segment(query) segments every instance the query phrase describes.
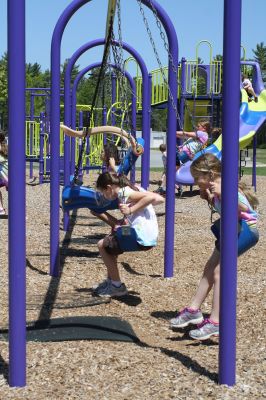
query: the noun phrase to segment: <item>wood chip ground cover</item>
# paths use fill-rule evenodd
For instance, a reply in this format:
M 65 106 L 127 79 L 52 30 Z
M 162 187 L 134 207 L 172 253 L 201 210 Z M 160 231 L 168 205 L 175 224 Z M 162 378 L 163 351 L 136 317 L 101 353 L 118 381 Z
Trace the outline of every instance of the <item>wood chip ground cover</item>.
M 49 273 L 49 184 L 27 186 L 27 320 L 32 321 L 42 318 L 52 318 L 68 316 L 108 316 L 119 317 L 129 322 L 140 340 L 140 344 L 102 341 L 78 341 L 50 343 L 27 343 L 27 387 L 18 389 L 10 389 L 7 382 L 8 364 L 8 344 L 1 340 L 0 371 L 0 400 L 12 399 L 90 400 L 199 399 L 263 399 L 265 395 L 265 270 L 266 240 L 265 235 L 266 177 L 258 177 L 257 189 L 260 202 L 259 244 L 238 260 L 237 325 L 237 384 L 231 388 L 217 385 L 219 348 L 217 339 L 200 343 L 190 340 L 186 330 L 174 332 L 169 329 L 169 319 L 175 315 L 176 310 L 185 306 L 190 299 L 201 276 L 204 264 L 210 253 L 214 242 L 210 229 L 210 213 L 204 201 L 199 198 L 196 189 L 191 195 L 188 190 L 181 199 L 176 198 L 175 229 L 175 277 L 170 279 L 163 278 L 165 214 L 164 205 L 156 207 L 160 231 L 159 246 L 147 253 L 129 253 L 121 256 L 119 265 L 123 279 L 130 290 L 130 296 L 123 300 L 113 300 L 109 303 L 87 307 L 86 302 L 91 295 L 89 290 L 95 282 L 101 281 L 105 276 L 105 270 L 97 249 L 97 241 L 109 232 L 109 228 L 97 220 L 85 209 L 78 210 L 69 235 L 60 229 L 62 275 L 58 278 L 50 278 Z M 0 219 L 1 257 L 1 303 L 0 314 L 1 328 L 8 326 L 8 249 L 7 238 L 8 220 Z M 152 172 L 150 190 L 156 189 L 155 183 L 161 173 Z M 203 313 L 210 312 L 211 294 L 203 306 Z M 4 203 L 8 198 L 4 192 Z

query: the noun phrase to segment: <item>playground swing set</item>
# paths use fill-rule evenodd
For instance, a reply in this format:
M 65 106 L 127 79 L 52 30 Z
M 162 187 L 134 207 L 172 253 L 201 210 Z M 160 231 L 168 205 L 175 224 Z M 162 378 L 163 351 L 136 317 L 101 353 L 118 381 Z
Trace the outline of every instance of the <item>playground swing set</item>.
M 108 134 L 119 136 L 126 144 L 128 149 L 117 171 L 117 175 L 127 175 L 134 165 L 137 159 L 144 152 L 144 142 L 143 138 L 135 139 L 132 135 L 121 128 L 110 126 L 105 126 L 89 129 L 87 124 L 85 131 L 75 131 L 61 124 L 61 127 L 68 136 L 82 138 L 83 140 L 79 157 L 75 170 L 75 174 L 71 183 L 63 189 L 62 196 L 62 203 L 64 210 L 67 210 L 83 206 L 88 208 L 93 211 L 99 213 L 118 208 L 118 201 L 106 201 L 101 195 L 90 188 L 77 188 L 77 179 L 80 166 L 85 145 L 84 144 L 88 136 L 99 134 Z M 116 231 L 117 238 L 120 248 L 124 251 L 138 251 L 137 239 L 135 230 L 129 224 L 122 224 Z M 126 103 L 127 94 L 125 89 L 124 66 L 123 57 L 119 56 L 115 46 L 112 46 L 115 61 L 119 68 L 118 81 L 120 85 L 121 100 L 122 122 L 129 123 L 128 107 Z M 93 110 L 96 99 L 100 81 L 105 70 L 105 65 L 107 58 L 108 46 L 111 44 L 107 41 L 102 63 L 92 103 L 91 110 Z M 113 28 L 114 27 L 110 26 L 108 36 L 110 42 L 113 37 Z M 120 35 L 120 44 L 122 40 Z
M 9 116 L 17 114 L 16 121 L 10 120 L 10 156 L 17 159 L 16 167 L 19 171 L 16 182 L 10 180 L 10 192 L 15 200 L 10 202 L 10 215 L 25 214 L 25 179 L 23 168 L 25 161 L 21 139 L 25 135 L 17 135 L 24 130 L 24 113 L 25 107 L 23 75 L 25 66 L 25 55 L 23 51 L 19 53 L 11 50 L 25 48 L 25 4 L 19 0 L 12 0 L 7 4 L 12 12 L 8 13 L 9 32 L 10 72 Z M 237 159 L 239 142 L 238 137 L 239 124 L 238 113 L 237 77 L 239 76 L 239 63 L 238 51 L 240 47 L 241 0 L 235 2 L 225 1 L 225 37 L 230 37 L 230 41 L 225 39 L 224 54 L 224 78 L 229 81 L 232 92 L 224 92 L 223 117 L 224 136 L 223 151 L 223 164 L 231 167 L 225 169 L 223 178 L 230 183 L 230 190 L 223 194 L 223 200 L 227 205 L 237 189 Z M 165 236 L 165 276 L 173 276 L 174 223 L 175 141 L 176 121 L 183 131 L 183 122 L 176 107 L 177 101 L 178 69 L 177 65 L 178 55 L 177 39 L 174 28 L 169 17 L 155 0 L 138 0 L 140 7 L 144 4 L 153 11 L 157 21 L 161 22 L 167 34 L 167 50 L 169 58 L 167 87 L 168 91 L 168 129 L 167 146 L 168 150 L 167 165 L 167 180 L 168 184 L 166 200 L 166 219 L 168 223 Z M 10 236 L 10 252 L 16 254 L 19 246 L 19 256 L 10 259 L 10 297 L 11 301 L 10 314 L 10 386 L 25 386 L 26 378 L 25 369 L 25 335 L 20 334 L 25 331 L 25 318 L 18 311 L 14 305 L 20 304 L 20 312 L 25 315 L 25 241 L 25 226 L 21 218 L 17 218 L 15 227 L 11 220 L 10 229 L 16 231 L 16 237 Z M 86 1 L 82 0 L 74 0 L 66 9 L 55 27 L 52 44 L 51 61 L 52 82 L 51 87 L 51 130 L 53 134 L 51 140 L 51 202 L 53 206 L 51 210 L 51 275 L 57 276 L 59 263 L 59 165 L 60 85 L 60 59 L 59 55 L 62 33 L 69 19 Z M 221 290 L 222 309 L 220 347 L 219 382 L 230 386 L 235 384 L 235 309 L 232 296 L 227 296 L 227 291 L 236 295 L 236 289 L 234 276 L 238 258 L 230 256 L 236 247 L 235 233 L 232 218 L 225 207 L 222 217 L 223 221 L 221 235 L 224 235 L 223 228 L 227 224 L 227 233 L 224 237 L 222 252 L 222 275 L 231 284 Z M 106 37 L 102 69 L 104 70 L 112 36 L 112 28 L 116 5 L 121 1 L 109 0 Z M 89 134 L 94 128 L 87 124 L 78 161 L 70 190 L 69 199 L 73 194 L 73 190 L 79 190 L 80 186 L 76 184 L 86 140 Z M 148 186 L 148 157 L 146 151 L 143 155 L 144 188 Z M 135 142 L 130 153 L 137 157 L 143 150 L 144 142 L 140 143 Z M 10 164 L 10 175 L 13 176 L 15 167 Z M 121 237 L 126 238 L 128 230 L 121 231 Z M 113 134 L 114 127 L 107 127 L 108 132 Z M 227 136 L 232 129 L 232 137 L 229 142 Z M 223 310 L 232 309 L 232 313 L 226 314 Z M 122 52 L 122 41 L 120 36 L 119 43 Z M 234 35 L 230 29 L 234 25 Z M 145 144 L 149 149 L 149 139 Z M 65 197 L 65 207 L 69 206 Z M 144 89 L 143 96 L 148 96 Z M 98 95 L 96 88 L 94 96 Z M 127 138 L 131 144 L 134 142 Z

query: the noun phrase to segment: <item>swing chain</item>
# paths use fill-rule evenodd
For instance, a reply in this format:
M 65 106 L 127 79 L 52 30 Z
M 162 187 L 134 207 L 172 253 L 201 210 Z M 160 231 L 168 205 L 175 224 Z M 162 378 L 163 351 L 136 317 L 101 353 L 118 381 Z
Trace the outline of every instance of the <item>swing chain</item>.
M 149 25 L 148 21 L 145 15 L 141 0 L 137 0 L 148 35 L 156 58 L 163 78 L 164 82 L 168 89 L 168 94 L 171 101 L 172 106 L 174 110 L 180 127 L 183 133 L 184 139 L 185 137 L 184 126 L 182 122 L 176 105 L 174 101 L 172 92 L 169 84 L 156 47 Z M 164 46 L 167 52 L 168 57 L 170 61 L 173 72 L 175 73 L 177 82 L 181 89 L 182 94 L 184 90 L 178 76 L 178 68 L 175 67 L 174 61 L 167 42 L 165 34 L 162 28 L 162 25 L 160 21 L 156 10 L 152 1 L 150 0 L 149 1 L 151 8 L 156 20 L 156 24 L 159 29 L 160 33 L 160 37 L 162 38 Z M 193 115 L 190 110 L 185 101 L 185 107 L 189 113 L 194 131 L 196 132 Z M 189 148 L 190 147 L 189 142 L 189 138 L 186 142 L 186 146 Z
M 171 103 L 176 115 L 176 117 L 182 130 L 183 130 L 183 125 L 178 111 L 173 96 L 171 89 L 169 85 L 168 80 L 165 74 L 164 69 L 157 50 L 149 25 L 148 21 L 145 15 L 141 0 L 137 0 L 143 20 L 145 26 L 151 43 L 152 47 L 162 75 L 164 82 L 167 87 L 168 91 L 168 95 L 171 101 Z M 178 73 L 178 72 L 174 65 L 173 58 L 169 51 L 169 49 L 168 45 L 166 41 L 164 32 L 162 30 L 161 24 L 158 17 L 157 13 L 153 6 L 152 2 L 150 2 L 153 11 L 154 10 L 155 10 L 156 22 L 156 23 L 160 30 L 160 35 L 162 38 L 172 66 L 173 67 L 175 68 L 174 71 L 178 78 Z M 177 80 L 177 81 L 179 85 L 178 79 Z
M 149 0 L 152 10 L 156 20 L 156 24 L 158 28 L 160 33 L 160 37 L 162 38 L 164 46 L 167 52 L 171 65 L 172 69 L 174 72 L 176 76 L 177 81 L 180 86 L 182 94 L 183 92 L 184 94 L 184 88 L 183 88 L 181 80 L 179 80 L 178 71 L 174 63 L 173 56 L 170 51 L 168 43 L 164 31 L 163 31 L 161 22 L 159 19 L 157 11 L 154 6 L 153 2 Z M 192 121 L 193 128 L 195 131 L 195 127 L 193 115 L 188 106 L 187 107 L 186 98 L 185 101 L 185 107 L 187 110 L 190 116 L 191 121 Z
M 117 21 L 118 29 L 118 46 L 115 46 L 113 42 L 114 40 L 114 32 L 112 38 L 112 48 L 114 60 L 115 64 L 120 68 L 116 72 L 117 80 L 118 78 L 118 83 L 121 94 L 120 93 L 121 99 L 121 132 L 125 121 L 127 131 L 130 138 L 132 129 L 133 131 L 132 119 L 130 119 L 129 106 L 127 96 L 127 92 L 128 86 L 127 82 L 125 78 L 125 64 L 123 54 L 122 27 L 121 29 L 121 4 L 120 0 L 117 0 L 117 13 L 118 23 Z M 125 161 L 125 154 L 122 158 L 121 163 L 123 170 L 124 159 Z

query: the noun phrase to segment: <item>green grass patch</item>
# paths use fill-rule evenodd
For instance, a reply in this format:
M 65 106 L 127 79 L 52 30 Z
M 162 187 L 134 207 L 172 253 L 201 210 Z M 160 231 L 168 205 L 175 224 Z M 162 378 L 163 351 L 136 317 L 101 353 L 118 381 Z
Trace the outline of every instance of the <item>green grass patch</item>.
M 257 167 L 256 171 L 256 175 L 259 176 L 266 176 L 266 167 Z M 247 175 L 252 175 L 252 168 L 250 167 L 245 167 L 244 169 L 243 167 L 244 176 Z
M 159 167 L 151 167 L 150 170 L 152 172 L 161 172 L 162 173 L 163 172 L 163 168 Z M 136 168 L 137 171 L 141 171 L 141 168 L 139 167 Z

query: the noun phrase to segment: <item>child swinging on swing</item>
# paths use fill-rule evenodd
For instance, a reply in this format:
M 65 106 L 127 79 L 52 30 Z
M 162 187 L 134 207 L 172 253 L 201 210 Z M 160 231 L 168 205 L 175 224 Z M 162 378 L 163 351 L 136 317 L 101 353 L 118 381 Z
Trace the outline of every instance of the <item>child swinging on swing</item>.
M 180 139 L 186 138 L 185 142 L 180 146 L 177 147 L 176 158 L 176 165 L 178 169 L 180 167 L 180 163 L 184 164 L 188 161 L 193 159 L 195 154 L 203 148 L 207 143 L 208 139 L 208 135 L 211 131 L 211 127 L 210 122 L 206 120 L 201 120 L 203 121 L 199 121 L 196 127 L 196 131 L 191 132 L 179 131 L 176 132 L 176 137 Z
M 127 288 L 121 281 L 117 263 L 117 257 L 125 251 L 146 251 L 151 249 L 157 244 L 158 232 L 158 227 L 156 215 L 153 206 L 164 202 L 164 198 L 156 193 L 146 191 L 141 188 L 133 186 L 125 176 L 119 176 L 105 172 L 98 177 L 96 185 L 97 190 L 101 192 L 106 199 L 110 200 L 119 199 L 119 208 L 125 219 L 125 225 L 120 227 L 121 223 L 117 220 L 118 225 L 111 234 L 98 242 L 99 251 L 102 258 L 107 269 L 107 278 L 101 283 L 93 288 L 95 294 L 100 296 L 113 297 L 123 296 L 127 294 Z M 110 216 L 111 218 L 109 222 L 111 227 L 114 223 L 114 217 Z
M 218 220 L 210 227 L 216 238 L 214 249 L 204 268 L 203 274 L 195 293 L 193 297 L 186 307 L 179 312 L 175 318 L 171 319 L 170 324 L 172 328 L 183 328 L 189 325 L 198 325 L 197 328 L 190 331 L 189 335 L 192 339 L 201 340 L 205 340 L 215 336 L 219 336 L 220 284 L 220 220 Z M 196 184 L 199 186 L 202 198 L 207 200 L 211 207 L 215 207 L 216 211 L 221 214 L 221 164 L 220 160 L 210 153 L 206 153 L 199 156 L 191 165 L 190 170 Z M 239 225 L 238 240 L 238 254 L 239 256 L 247 251 L 257 243 L 259 239 L 259 233 L 257 229 L 257 223 L 258 215 L 255 210 L 258 204 L 258 200 L 255 194 L 243 183 L 239 181 L 238 190 L 238 221 Z M 209 318 L 204 319 L 200 309 L 205 300 L 213 287 L 213 296 L 211 313 Z

